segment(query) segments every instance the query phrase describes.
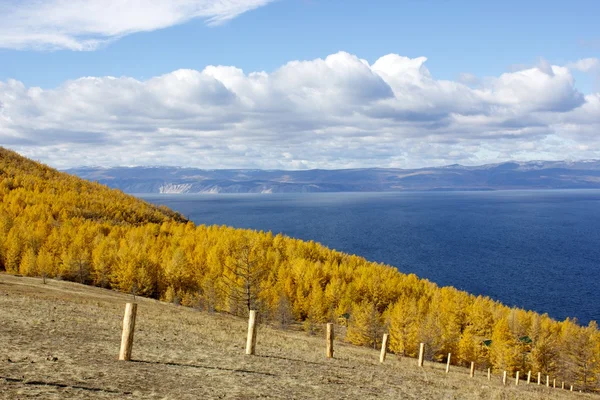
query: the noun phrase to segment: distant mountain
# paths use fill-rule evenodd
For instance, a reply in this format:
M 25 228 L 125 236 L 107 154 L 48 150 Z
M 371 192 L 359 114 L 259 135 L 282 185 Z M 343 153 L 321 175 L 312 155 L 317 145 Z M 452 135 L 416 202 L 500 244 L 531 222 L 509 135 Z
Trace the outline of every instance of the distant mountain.
M 573 162 L 553 161 L 509 162 L 476 166 L 451 165 L 442 167 L 415 169 L 375 168 L 362 169 L 289 171 L 279 170 L 209 170 L 175 167 L 152 167 L 76 168 L 65 171 L 85 179 L 99 182 L 128 193 L 267 193 L 304 192 L 381 192 L 415 190 L 479 190 L 536 189 L 600 188 L 600 160 Z

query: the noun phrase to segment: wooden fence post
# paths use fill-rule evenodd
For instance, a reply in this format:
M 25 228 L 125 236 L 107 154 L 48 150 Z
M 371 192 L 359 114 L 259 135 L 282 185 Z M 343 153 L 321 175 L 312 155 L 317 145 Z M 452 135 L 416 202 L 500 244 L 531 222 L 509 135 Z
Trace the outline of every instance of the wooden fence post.
M 549 387 L 549 381 L 550 383 L 549 379 L 549 375 L 547 375 L 546 380 L 546 386 Z
M 424 343 L 420 343 L 420 348 L 419 352 L 418 365 L 419 367 L 423 367 L 424 351 Z
M 556 388 L 556 379 L 553 379 L 553 388 Z
M 531 380 L 531 371 L 528 371 L 527 382 L 527 384 L 530 384 Z
M 380 363 L 382 363 L 385 361 L 386 357 L 387 350 L 388 338 L 389 335 L 386 333 L 383 335 L 382 344 L 380 356 Z
M 470 372 L 470 376 L 471 378 L 474 377 L 475 367 L 475 362 L 472 361 L 471 363 Z
M 447 363 L 446 368 L 446 373 L 449 373 L 449 369 L 451 360 L 451 353 L 448 353 Z
M 537 384 L 540 385 L 541 385 L 541 372 L 538 372 L 537 377 Z
M 563 380 L 562 383 L 562 387 L 560 387 L 564 390 L 565 389 L 565 385 Z
M 248 331 L 246 347 L 246 355 L 255 355 L 256 335 L 256 310 L 250 310 L 249 314 L 248 327 Z
M 520 371 L 516 371 L 515 384 L 517 387 L 519 383 L 519 375 Z
M 334 330 L 333 323 L 327 323 L 327 327 L 326 340 L 327 344 L 326 353 L 327 358 L 333 358 L 334 356 L 334 350 L 333 346 L 334 342 Z
M 487 376 L 488 380 L 491 380 L 491 368 L 488 367 Z
M 507 371 L 504 371 L 503 374 L 503 385 L 506 385 Z
M 123 322 L 123 327 L 121 344 L 119 356 L 119 360 L 130 361 L 131 357 L 134 335 L 136 314 L 137 310 L 137 303 L 127 303 L 125 308 L 125 312 Z
M 573 391 L 573 385 L 570 385 L 570 391 Z

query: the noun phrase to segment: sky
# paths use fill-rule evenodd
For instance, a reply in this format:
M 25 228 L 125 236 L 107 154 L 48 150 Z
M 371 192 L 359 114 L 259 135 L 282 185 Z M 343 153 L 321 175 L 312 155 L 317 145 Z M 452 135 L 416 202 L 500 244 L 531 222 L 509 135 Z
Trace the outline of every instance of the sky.
M 284 169 L 386 167 L 413 168 L 454 164 L 475 165 L 507 161 L 600 159 L 600 1 L 592 0 L 555 1 L 399 0 L 391 1 L 309 0 L 0 0 L 0 145 L 58 168 L 89 166 L 165 165 L 207 168 L 245 168 Z

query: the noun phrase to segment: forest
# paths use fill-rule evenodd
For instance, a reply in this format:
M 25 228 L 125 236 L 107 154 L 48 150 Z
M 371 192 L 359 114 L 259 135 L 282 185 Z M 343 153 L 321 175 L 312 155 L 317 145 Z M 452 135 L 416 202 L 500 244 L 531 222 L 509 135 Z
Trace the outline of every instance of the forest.
M 600 333 L 595 322 L 581 327 L 574 318 L 558 322 L 547 315 L 506 306 L 487 297 L 477 296 L 449 287 L 440 287 L 413 274 L 403 274 L 391 266 L 370 262 L 360 257 L 331 250 L 317 243 L 297 240 L 283 235 L 219 226 L 197 226 L 181 215 L 166 208 L 154 206 L 119 191 L 60 172 L 0 147 L 0 270 L 11 274 L 68 280 L 154 298 L 211 311 L 225 312 L 245 316 L 250 308 L 258 310 L 264 321 L 284 327 L 299 322 L 309 334 L 317 332 L 326 321 L 347 325 L 346 341 L 356 345 L 379 346 L 383 332 L 390 333 L 390 350 L 400 356 L 415 357 L 420 343 L 425 343 L 426 358 L 442 362 L 452 352 L 452 364 L 467 365 L 474 360 L 480 369 L 490 367 L 498 371 L 542 373 L 573 384 L 584 390 L 600 390 Z

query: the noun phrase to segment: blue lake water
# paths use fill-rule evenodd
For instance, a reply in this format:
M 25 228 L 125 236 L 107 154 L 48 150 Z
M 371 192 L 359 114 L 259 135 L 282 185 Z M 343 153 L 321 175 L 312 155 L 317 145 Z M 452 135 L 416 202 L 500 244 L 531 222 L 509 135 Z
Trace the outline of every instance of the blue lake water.
M 563 190 L 557 191 L 439 192 L 263 194 L 191 195 L 140 195 L 149 202 L 165 205 L 180 212 L 198 224 L 215 224 L 269 231 L 307 240 L 315 240 L 331 248 L 395 266 L 402 272 L 413 273 L 443 286 L 450 285 L 475 294 L 487 295 L 506 304 L 549 314 L 555 318 L 576 317 L 583 324 L 600 318 L 600 190 Z

